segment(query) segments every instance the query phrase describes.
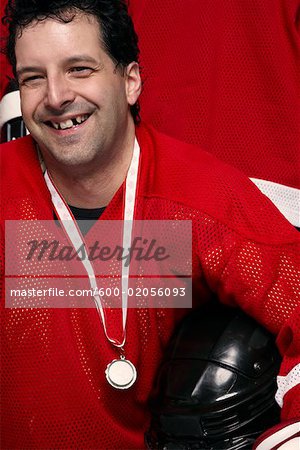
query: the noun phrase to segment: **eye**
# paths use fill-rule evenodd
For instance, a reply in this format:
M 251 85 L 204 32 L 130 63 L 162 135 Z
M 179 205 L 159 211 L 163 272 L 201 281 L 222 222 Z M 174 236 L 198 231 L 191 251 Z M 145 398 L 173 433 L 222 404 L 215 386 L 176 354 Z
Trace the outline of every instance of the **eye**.
M 28 76 L 20 80 L 20 84 L 23 85 L 34 85 L 39 83 L 43 78 L 41 75 L 30 75 L 32 76 Z
M 71 73 L 75 75 L 76 76 L 87 76 L 91 74 L 94 70 L 93 68 L 85 66 L 75 66 L 77 67 L 73 67 L 68 71 Z

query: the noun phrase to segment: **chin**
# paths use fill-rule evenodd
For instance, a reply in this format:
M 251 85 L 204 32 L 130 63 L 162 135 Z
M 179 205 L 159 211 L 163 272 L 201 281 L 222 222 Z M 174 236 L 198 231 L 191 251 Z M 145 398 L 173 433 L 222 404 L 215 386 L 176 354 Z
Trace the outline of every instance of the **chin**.
M 60 158 L 55 158 L 59 165 L 63 165 L 72 168 L 80 167 L 84 167 L 87 165 L 91 164 L 93 160 L 91 159 L 93 158 L 87 158 L 89 157 L 83 158 L 81 154 L 79 157 L 75 157 L 74 155 L 70 155 L 69 157 L 62 158 L 60 154 Z

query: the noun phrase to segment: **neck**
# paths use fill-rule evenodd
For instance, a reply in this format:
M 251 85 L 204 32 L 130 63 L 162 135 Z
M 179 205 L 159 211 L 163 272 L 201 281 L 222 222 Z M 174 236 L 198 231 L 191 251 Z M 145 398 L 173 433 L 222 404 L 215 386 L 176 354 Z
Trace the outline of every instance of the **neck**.
M 84 208 L 89 209 L 107 206 L 115 193 L 121 185 L 126 177 L 127 167 L 122 170 L 118 169 L 114 172 L 108 168 L 106 170 L 102 170 L 100 174 L 92 174 L 83 178 L 75 176 L 77 175 L 71 176 L 67 179 L 62 179 L 57 176 L 53 176 L 54 183 L 68 204 L 78 208 Z
M 105 160 L 101 159 L 101 161 L 93 162 L 90 166 L 80 167 L 65 167 L 46 164 L 48 170 L 52 177 L 57 188 L 68 204 L 80 208 L 85 208 L 89 209 L 107 206 L 115 194 L 126 178 L 127 172 L 129 168 L 132 156 L 134 144 L 135 135 L 134 131 L 124 140 L 122 140 L 122 146 L 116 145 L 117 151 L 111 151 L 110 157 Z

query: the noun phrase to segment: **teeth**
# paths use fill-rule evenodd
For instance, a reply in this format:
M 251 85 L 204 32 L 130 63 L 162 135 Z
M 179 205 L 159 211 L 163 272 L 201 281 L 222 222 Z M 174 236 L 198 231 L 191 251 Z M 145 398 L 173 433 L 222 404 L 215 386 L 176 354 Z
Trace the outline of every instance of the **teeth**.
M 66 120 L 65 122 L 62 122 L 59 124 L 61 129 L 65 129 L 70 128 L 73 126 L 73 123 L 71 119 L 68 119 L 70 120 Z
M 69 119 L 63 122 L 58 123 L 54 122 L 51 122 L 55 129 L 62 129 L 62 130 L 70 128 L 78 124 L 78 125 L 85 121 L 89 117 L 87 113 L 86 115 L 77 116 L 77 117 L 73 119 Z
M 84 120 L 85 116 L 77 116 L 76 119 L 77 123 L 79 124 L 85 120 L 85 118 Z

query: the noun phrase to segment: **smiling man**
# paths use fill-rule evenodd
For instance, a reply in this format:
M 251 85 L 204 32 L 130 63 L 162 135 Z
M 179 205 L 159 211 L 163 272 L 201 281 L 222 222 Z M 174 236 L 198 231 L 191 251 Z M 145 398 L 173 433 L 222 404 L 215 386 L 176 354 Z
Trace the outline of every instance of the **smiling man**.
M 22 114 L 30 135 L 2 146 L 1 155 L 3 170 L 2 219 L 20 222 L 21 237 L 26 236 L 23 221 L 60 221 L 59 225 L 73 246 L 78 248 L 90 239 L 94 229 L 78 231 L 76 220 L 90 218 L 97 222 L 116 220 L 124 222 L 123 248 L 129 248 L 131 243 L 125 223 L 139 221 L 172 221 L 172 232 L 168 237 L 180 249 L 179 238 L 176 234 L 177 223 L 192 221 L 193 230 L 192 252 L 193 306 L 212 300 L 216 293 L 222 303 L 240 307 L 278 337 L 278 344 L 283 357 L 280 373 L 277 399 L 282 408 L 282 424 L 271 432 L 275 437 L 268 449 L 279 445 L 281 435 L 285 440 L 295 437 L 300 413 L 299 384 L 299 253 L 299 234 L 247 178 L 203 151 L 160 134 L 140 121 L 138 100 L 141 90 L 137 38 L 125 3 L 120 0 L 10 0 L 5 20 L 9 25 L 9 37 L 6 49 L 20 87 Z M 122 278 L 122 314 L 109 310 L 105 313 L 98 294 L 94 295 L 97 308 L 6 308 L 3 299 L 2 342 L 2 448 L 48 448 L 117 449 L 142 448 L 150 418 L 147 403 L 165 347 L 179 320 L 187 313 L 186 309 L 128 308 L 128 269 L 121 272 L 112 267 L 111 279 Z M 82 262 L 92 288 L 97 288 L 94 268 L 90 262 Z M 64 271 L 65 285 L 74 289 L 72 275 Z M 182 251 L 177 269 L 189 264 Z M 18 266 L 17 248 L 9 257 Z M 31 284 L 37 287 L 46 288 L 36 277 Z M 141 287 L 146 286 L 146 277 L 140 276 Z
M 58 187 L 68 202 L 74 206 L 95 208 L 107 204 L 124 179 L 131 159 L 135 133 L 133 117 L 128 113 L 130 105 L 135 105 L 141 90 L 141 83 L 136 54 L 130 55 L 125 67 L 108 55 L 100 35 L 99 22 L 92 14 L 69 10 L 62 12 L 62 20 L 51 18 L 40 22 L 34 21 L 22 31 L 22 35 L 16 41 L 15 49 L 16 61 L 16 73 L 20 88 L 22 113 L 27 126 L 39 146 L 46 165 Z

